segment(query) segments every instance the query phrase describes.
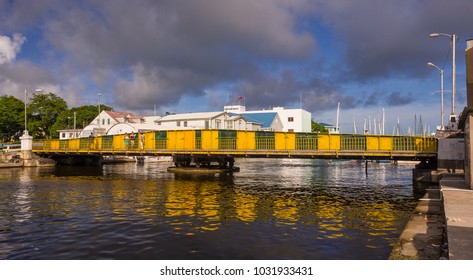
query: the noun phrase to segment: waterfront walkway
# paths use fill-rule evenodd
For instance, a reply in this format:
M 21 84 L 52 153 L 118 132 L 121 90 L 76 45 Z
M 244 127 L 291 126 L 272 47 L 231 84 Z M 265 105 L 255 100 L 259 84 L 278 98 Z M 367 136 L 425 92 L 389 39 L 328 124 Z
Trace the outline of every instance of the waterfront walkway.
M 442 173 L 438 187 L 433 185 L 428 188 L 426 194 L 419 202 L 413 214 L 407 224 L 398 241 L 395 245 L 389 259 L 398 259 L 422 260 L 431 259 L 473 260 L 473 191 L 469 188 L 464 179 L 464 174 Z
M 473 260 L 473 191 L 469 188 L 464 179 L 463 174 L 445 174 L 440 182 L 440 186 L 443 197 L 444 208 L 447 232 L 447 236 L 449 255 L 449 260 Z

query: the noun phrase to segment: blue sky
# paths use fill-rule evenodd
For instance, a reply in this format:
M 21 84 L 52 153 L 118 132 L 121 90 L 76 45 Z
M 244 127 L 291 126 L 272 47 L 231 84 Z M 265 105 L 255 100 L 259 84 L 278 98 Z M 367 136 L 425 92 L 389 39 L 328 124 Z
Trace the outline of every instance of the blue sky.
M 449 37 L 431 38 L 427 35 L 436 32 L 458 35 L 457 52 L 457 83 L 456 113 L 461 112 L 466 102 L 464 49 L 466 40 L 473 37 L 473 0 L 398 0 L 394 1 L 362 0 L 232 0 L 157 1 L 153 0 L 115 1 L 87 0 L 79 1 L 41 0 L 0 0 L 0 95 L 12 95 L 22 99 L 24 89 L 42 88 L 65 99 L 71 107 L 96 103 L 100 92 L 102 102 L 120 111 L 127 111 L 150 116 L 156 106 L 158 114 L 169 112 L 219 111 L 227 103 L 236 103 L 239 96 L 243 96 L 248 110 L 282 106 L 296 108 L 301 107 L 312 113 L 314 121 L 335 123 L 337 103 L 341 103 L 341 132 L 352 133 L 354 118 L 360 133 L 365 119 L 380 119 L 384 108 L 386 116 L 386 132 L 391 132 L 398 120 L 403 131 L 414 127 L 414 115 L 433 130 L 440 121 L 439 71 L 426 65 L 431 61 L 445 71 L 445 122 L 451 110 L 451 53 Z

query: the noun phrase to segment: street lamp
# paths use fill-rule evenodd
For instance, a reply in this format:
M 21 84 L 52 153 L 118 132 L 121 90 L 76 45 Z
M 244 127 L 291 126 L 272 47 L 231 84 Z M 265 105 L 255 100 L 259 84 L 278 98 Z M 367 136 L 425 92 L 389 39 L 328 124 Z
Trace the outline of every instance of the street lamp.
M 456 80 L 456 74 L 455 57 L 456 41 L 458 40 L 458 36 L 455 34 L 449 35 L 451 34 L 439 33 L 433 33 L 429 35 L 429 37 L 434 38 L 441 36 L 449 37 L 451 41 L 452 51 L 452 112 L 450 116 L 450 122 L 452 122 L 452 116 L 454 117 L 453 121 L 455 121 L 455 115 L 454 110 L 455 106 Z
M 24 127 L 25 125 L 24 135 L 28 135 L 27 126 L 27 97 L 28 93 L 26 88 L 24 91 L 25 96 L 24 107 L 24 116 L 25 122 Z M 44 91 L 41 89 L 35 89 L 35 92 L 38 93 Z
M 440 75 L 441 83 L 440 81 L 441 93 L 441 126 L 440 130 L 444 130 L 444 82 L 443 84 L 444 71 L 434 64 L 430 62 L 426 64 L 430 67 L 433 67 L 439 70 L 440 71 Z

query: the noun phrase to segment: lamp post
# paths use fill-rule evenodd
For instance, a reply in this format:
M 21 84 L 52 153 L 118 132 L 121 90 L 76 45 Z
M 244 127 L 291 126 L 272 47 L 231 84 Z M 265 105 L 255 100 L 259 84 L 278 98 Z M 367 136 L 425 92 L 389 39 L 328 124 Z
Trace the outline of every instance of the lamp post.
M 24 116 L 25 122 L 24 127 L 25 125 L 24 135 L 28 135 L 27 124 L 27 97 L 28 93 L 26 88 L 24 91 L 24 99 L 25 97 L 24 106 Z M 44 91 L 41 89 L 35 89 L 35 93 L 36 92 L 38 93 Z
M 433 33 L 429 35 L 429 37 L 434 38 L 441 36 L 449 37 L 451 42 L 452 50 L 452 112 L 450 116 L 450 122 L 452 122 L 452 115 L 455 119 L 455 113 L 454 111 L 455 107 L 455 103 L 456 83 L 456 73 L 455 56 L 456 42 L 458 38 L 459 37 L 455 34 L 451 34 L 453 35 L 442 33 Z
M 443 79 L 444 75 L 444 71 L 434 64 L 430 62 L 426 64 L 430 67 L 433 67 L 439 70 L 440 74 L 440 84 L 441 90 L 440 88 L 441 98 L 441 126 L 440 130 L 444 130 L 444 84 Z

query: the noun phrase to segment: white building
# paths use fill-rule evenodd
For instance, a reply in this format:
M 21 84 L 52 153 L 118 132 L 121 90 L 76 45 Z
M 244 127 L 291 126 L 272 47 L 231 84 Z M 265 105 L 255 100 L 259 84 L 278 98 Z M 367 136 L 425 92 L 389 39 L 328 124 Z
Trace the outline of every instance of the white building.
M 91 135 L 111 135 L 143 131 L 199 129 L 223 129 L 246 130 L 273 131 L 296 132 L 311 132 L 311 114 L 303 109 L 285 109 L 282 107 L 275 107 L 271 110 L 246 111 L 245 106 L 237 105 L 235 106 L 225 106 L 224 111 L 216 112 L 189 113 L 179 114 L 169 114 L 163 117 L 155 116 L 144 117 L 127 112 L 102 111 L 92 122 L 81 131 L 78 137 L 87 137 Z M 65 130 L 60 132 L 60 137 L 62 132 L 64 137 L 70 136 Z
M 262 122 L 264 128 L 270 116 L 268 113 L 277 113 L 278 117 L 274 119 L 274 123 L 270 125 L 265 127 L 271 128 L 275 131 L 294 132 L 311 132 L 311 122 L 312 120 L 311 113 L 305 110 L 301 109 L 286 109 L 283 107 L 275 107 L 271 110 L 266 110 L 246 111 L 245 106 L 239 105 L 234 105 L 230 106 L 225 106 L 224 111 L 231 113 L 240 115 L 251 118 L 254 120 Z M 280 121 L 280 124 L 276 123 Z
M 127 112 L 120 112 L 108 111 L 104 110 L 87 126 L 83 129 L 79 136 L 80 137 L 88 137 L 91 133 L 96 136 L 97 135 L 108 135 L 147 130 L 157 130 L 155 120 L 161 118 L 158 116 L 152 116 L 148 117 L 140 116 Z
M 170 114 L 154 121 L 157 125 L 157 130 L 173 130 L 196 129 L 226 129 L 249 130 L 256 130 L 261 127 L 261 123 L 249 120 L 241 116 L 232 116 L 226 112 L 205 112 L 201 113 Z
M 340 132 L 339 127 L 338 129 L 336 125 L 334 125 L 326 123 L 319 123 L 319 125 L 323 126 L 327 129 L 329 134 L 339 134 Z
M 57 130 L 59 134 L 59 139 L 61 140 L 65 140 L 70 139 L 79 138 L 79 136 L 82 131 L 82 129 L 65 129 L 63 130 Z

